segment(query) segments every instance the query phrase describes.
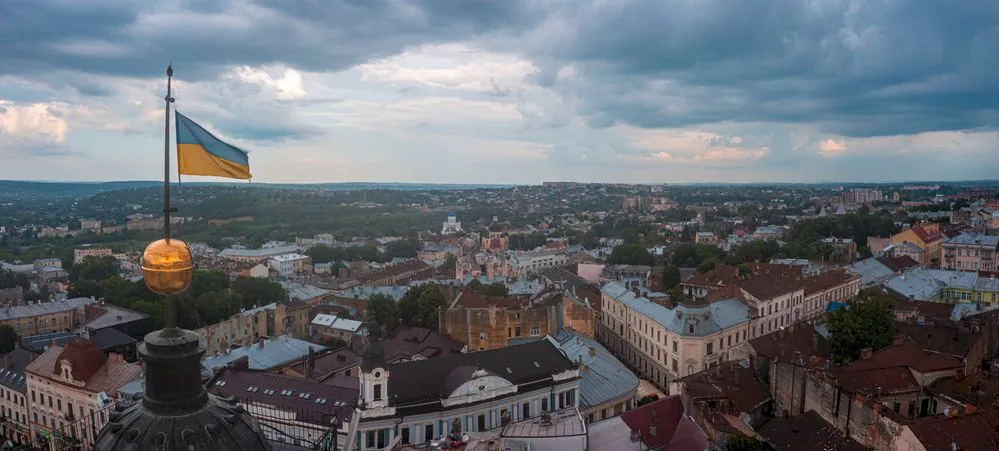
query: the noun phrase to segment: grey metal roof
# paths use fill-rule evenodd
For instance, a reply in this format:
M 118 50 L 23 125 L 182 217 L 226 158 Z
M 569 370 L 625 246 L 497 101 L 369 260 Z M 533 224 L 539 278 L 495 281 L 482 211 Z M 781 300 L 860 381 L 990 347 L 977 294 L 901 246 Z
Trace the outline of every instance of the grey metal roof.
M 978 273 L 971 271 L 960 271 L 920 268 L 916 267 L 909 270 L 888 280 L 885 284 L 890 288 L 906 296 L 912 297 L 918 300 L 930 300 L 938 296 L 941 290 L 949 288 L 953 289 L 974 290 L 978 279 Z
M 95 300 L 88 298 L 75 298 L 62 301 L 55 301 L 16 306 L 8 306 L 0 309 L 0 321 L 12 320 L 59 312 L 68 311 L 81 308 L 85 305 L 95 303 Z
M 845 267 L 849 271 L 860 276 L 863 285 L 871 285 L 888 279 L 895 276 L 895 272 L 888 267 L 872 257 L 854 263 Z
M 210 377 L 212 369 L 221 367 L 245 355 L 248 359 L 249 369 L 267 370 L 300 359 L 309 353 L 310 348 L 317 352 L 327 349 L 327 347 L 291 337 L 286 335 L 270 339 L 266 339 L 254 344 L 233 349 L 227 353 L 206 358 L 201 365 L 206 369 L 206 375 Z
M 99 307 L 106 311 L 82 326 L 94 329 L 101 329 L 144 319 L 149 317 L 149 315 L 120 307 L 105 303 Z
M 999 246 L 999 235 L 987 235 L 979 233 L 967 232 L 963 232 L 958 235 L 946 240 L 944 244 L 963 245 L 986 246 L 995 248 L 995 247 Z
M 662 325 L 669 330 L 677 334 L 687 336 L 707 336 L 735 326 L 749 322 L 749 307 L 737 299 L 727 299 L 699 306 L 678 305 L 672 308 L 657 304 L 643 297 L 636 297 L 634 293 L 618 283 L 612 282 L 605 285 L 601 291 L 616 299 L 645 317 Z
M 570 360 L 584 364 L 580 369 L 580 393 L 581 407 L 585 408 L 601 404 L 635 392 L 639 384 L 639 379 L 622 363 L 618 360 L 606 349 L 596 341 L 580 334 L 576 334 L 563 331 L 555 338 L 547 337 L 563 351 Z
M 298 299 L 303 301 L 328 295 L 333 292 L 331 291 L 311 285 L 300 283 L 284 282 L 280 282 L 281 284 L 288 292 L 290 299 Z
M 975 284 L 975 291 L 988 292 L 999 292 L 999 278 L 991 277 L 979 277 Z
M 226 248 L 217 254 L 222 257 L 264 258 L 284 254 L 300 252 L 301 248 L 297 245 L 292 244 L 292 245 L 270 247 L 259 249 Z

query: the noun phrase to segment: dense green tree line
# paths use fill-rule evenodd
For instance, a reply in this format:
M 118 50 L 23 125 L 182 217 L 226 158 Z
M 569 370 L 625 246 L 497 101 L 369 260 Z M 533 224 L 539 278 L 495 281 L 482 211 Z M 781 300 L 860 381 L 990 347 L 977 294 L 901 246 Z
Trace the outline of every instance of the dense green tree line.
M 200 271 L 195 271 L 191 287 L 185 292 L 175 296 L 177 320 L 180 327 L 194 329 L 215 323 L 229 317 L 243 309 L 248 309 L 274 302 L 282 302 L 288 299 L 288 293 L 281 285 L 266 279 L 252 278 L 239 278 L 231 283 L 226 273 L 219 271 Z M 148 290 L 143 281 L 132 281 L 118 276 L 117 262 L 114 258 L 88 259 L 75 267 L 71 277 L 70 297 L 90 297 L 103 298 L 106 302 L 151 315 L 155 328 L 163 327 L 164 297 Z
M 401 299 L 397 302 L 387 295 L 379 294 L 372 295 L 368 301 L 366 309 L 365 325 L 373 336 L 387 337 L 399 326 L 422 327 L 434 330 L 438 330 L 439 320 L 439 313 L 442 309 L 447 307 L 448 301 L 443 288 L 436 284 L 425 284 L 410 287 Z

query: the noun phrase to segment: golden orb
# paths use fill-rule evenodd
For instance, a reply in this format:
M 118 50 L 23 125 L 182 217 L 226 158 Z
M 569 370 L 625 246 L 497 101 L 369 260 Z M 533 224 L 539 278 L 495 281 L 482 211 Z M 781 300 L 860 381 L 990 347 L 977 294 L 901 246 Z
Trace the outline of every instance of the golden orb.
M 147 286 L 152 292 L 165 295 L 178 294 L 188 289 L 192 282 L 193 274 L 193 263 L 192 254 L 188 246 L 183 241 L 175 239 L 162 239 L 151 243 L 145 250 L 142 257 L 141 264 L 144 280 Z

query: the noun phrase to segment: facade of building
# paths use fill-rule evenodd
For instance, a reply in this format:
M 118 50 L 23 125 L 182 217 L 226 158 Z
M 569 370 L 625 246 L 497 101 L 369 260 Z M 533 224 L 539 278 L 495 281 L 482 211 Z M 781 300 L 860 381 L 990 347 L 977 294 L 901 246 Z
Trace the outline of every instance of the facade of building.
M 999 270 L 999 235 L 988 235 L 972 232 L 963 232 L 958 235 L 943 241 L 942 248 L 941 268 L 955 270 L 986 271 L 992 272 Z
M 30 413 L 29 426 L 32 438 L 56 432 L 65 437 L 76 437 L 84 443 L 93 443 L 97 433 L 109 420 L 105 409 L 112 399 L 117 398 L 117 391 L 123 386 L 138 377 L 142 371 L 139 365 L 125 362 L 119 354 L 106 355 L 89 340 L 78 339 L 68 343 L 65 347 L 53 346 L 27 366 L 25 371 L 27 382 L 27 401 Z
M 569 255 L 562 251 L 554 250 L 545 249 L 547 250 L 535 251 L 512 252 L 509 259 L 511 265 L 515 267 L 518 274 L 521 277 L 534 274 L 551 268 L 563 266 L 569 264 Z
M 34 354 L 24 349 L 15 349 L 3 357 L 3 367 L 0 371 L 0 414 L 5 420 L 0 425 L 4 437 L 16 444 L 31 444 L 32 438 L 29 427 L 29 409 L 27 399 L 27 384 L 24 371 L 34 358 Z
M 718 237 L 713 232 L 705 231 L 695 233 L 695 244 L 718 245 Z
M 317 339 L 335 339 L 340 340 L 346 343 L 351 343 L 354 336 L 360 336 L 362 329 L 362 322 L 339 317 L 334 315 L 320 313 L 315 316 L 310 325 L 310 336 Z
M 308 274 L 312 272 L 311 263 L 311 258 L 305 255 L 294 253 L 289 254 L 284 254 L 271 257 L 268 261 L 270 268 L 277 272 L 280 277 L 290 277 L 302 274 Z
M 910 243 L 916 247 L 921 251 L 916 255 L 908 255 L 917 259 L 921 265 L 930 265 L 940 261 L 941 250 L 944 237 L 940 231 L 939 223 L 926 223 L 924 224 L 918 224 L 908 229 L 902 231 L 892 236 L 889 241 L 890 244 L 903 244 Z
M 75 298 L 62 301 L 55 301 L 32 304 L 0 307 L 0 323 L 12 326 L 17 332 L 19 336 L 30 336 L 58 332 L 64 332 L 75 329 L 81 325 L 85 318 L 84 311 L 85 306 L 97 302 L 89 298 Z
M 227 319 L 194 331 L 201 337 L 209 355 L 223 351 L 235 346 L 244 346 L 255 342 L 262 337 L 275 337 L 288 334 L 298 338 L 304 338 L 309 325 L 307 307 L 303 309 L 292 302 L 285 303 L 274 303 L 239 313 Z
M 565 296 L 561 290 L 548 290 L 532 297 L 512 296 L 488 296 L 465 289 L 441 315 L 441 331 L 453 339 L 467 344 L 469 352 L 482 351 L 506 347 L 513 341 L 556 334 L 562 328 L 580 329 L 584 332 L 593 329 L 596 318 L 594 310 L 569 296 Z
M 78 264 L 88 257 L 96 257 L 96 258 L 108 256 L 112 256 L 113 252 L 110 248 L 102 247 L 87 247 L 74 250 L 74 264 Z
M 549 412 L 574 406 L 578 403 L 580 370 L 550 341 L 546 339 L 484 352 L 389 364 L 382 362 L 380 350 L 368 348 L 362 355 L 360 400 L 352 421 L 349 440 L 356 451 L 388 449 L 396 444 L 428 444 L 435 439 L 452 433 L 483 432 L 517 421 L 541 416 L 543 412 Z
M 290 245 L 266 247 L 259 249 L 231 248 L 224 249 L 218 253 L 218 257 L 231 261 L 246 262 L 250 262 L 254 263 L 267 261 L 271 258 L 287 254 L 299 253 L 301 249 L 298 245 L 288 244 Z
M 727 299 L 714 302 L 693 301 L 667 306 L 655 303 L 618 283 L 609 283 L 602 288 L 601 326 L 597 337 L 624 362 L 634 369 L 638 375 L 665 390 L 671 381 L 716 365 L 728 360 L 731 349 L 748 340 L 751 327 L 751 308 L 737 299 Z

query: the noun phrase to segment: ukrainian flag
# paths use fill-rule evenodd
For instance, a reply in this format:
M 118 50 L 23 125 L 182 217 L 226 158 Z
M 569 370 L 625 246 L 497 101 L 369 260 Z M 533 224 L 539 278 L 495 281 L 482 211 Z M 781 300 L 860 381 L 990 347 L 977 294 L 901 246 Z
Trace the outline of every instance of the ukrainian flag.
M 176 137 L 178 160 L 178 173 L 189 175 L 214 176 L 238 179 L 251 179 L 247 152 L 220 140 L 195 122 L 178 112 L 175 112 L 176 124 Z

